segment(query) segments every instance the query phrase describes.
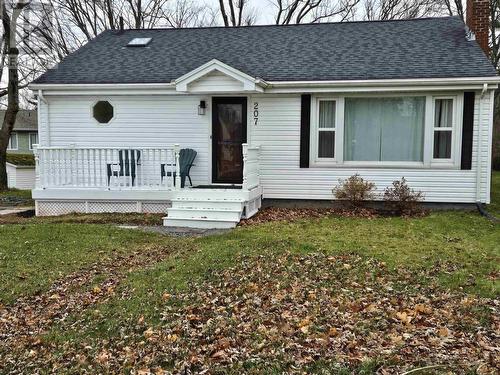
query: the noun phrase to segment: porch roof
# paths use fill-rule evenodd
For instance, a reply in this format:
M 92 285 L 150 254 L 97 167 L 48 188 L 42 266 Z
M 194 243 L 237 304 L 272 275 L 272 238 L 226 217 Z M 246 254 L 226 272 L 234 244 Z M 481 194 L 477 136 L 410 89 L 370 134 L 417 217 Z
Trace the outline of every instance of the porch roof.
M 37 79 L 34 84 L 114 84 L 137 83 L 169 83 L 214 59 L 218 60 L 252 77 L 272 81 L 317 81 L 436 78 L 481 77 L 496 76 L 496 71 L 476 42 L 466 40 L 465 24 L 457 17 L 445 17 L 408 20 L 311 24 L 280 26 L 256 26 L 229 28 L 200 28 L 106 31 Z M 133 38 L 153 38 L 146 47 L 126 47 Z

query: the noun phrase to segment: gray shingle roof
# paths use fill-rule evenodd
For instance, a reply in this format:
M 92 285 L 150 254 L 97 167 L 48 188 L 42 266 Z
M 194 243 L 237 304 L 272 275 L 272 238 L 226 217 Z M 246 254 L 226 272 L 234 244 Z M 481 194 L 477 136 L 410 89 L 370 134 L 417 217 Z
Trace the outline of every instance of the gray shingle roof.
M 261 26 L 230 28 L 208 28 L 107 31 L 65 59 L 58 67 L 43 74 L 35 83 L 69 84 L 109 83 L 167 83 L 213 59 L 217 59 L 252 76 L 271 81 L 390 79 L 413 78 L 480 77 L 496 75 L 495 70 L 476 42 L 466 40 L 464 23 L 457 17 L 447 17 L 393 21 L 311 24 L 283 26 Z M 130 40 L 138 37 L 153 37 L 152 41 L 147 48 L 125 47 Z
M 38 121 L 37 116 L 37 110 L 20 110 L 17 115 L 16 120 L 13 131 L 37 131 L 38 127 L 37 125 Z M 0 110 L 0 121 L 3 121 L 5 114 L 6 110 Z

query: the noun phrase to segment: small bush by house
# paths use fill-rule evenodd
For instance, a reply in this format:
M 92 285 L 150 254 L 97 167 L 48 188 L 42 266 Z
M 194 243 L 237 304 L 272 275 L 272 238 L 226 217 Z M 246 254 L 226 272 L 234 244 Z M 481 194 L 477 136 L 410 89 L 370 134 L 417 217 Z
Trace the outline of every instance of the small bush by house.
M 373 183 L 365 180 L 358 174 L 356 174 L 344 180 L 339 180 L 339 185 L 333 189 L 333 193 L 336 199 L 347 203 L 350 207 L 357 208 L 361 207 L 364 202 L 372 200 L 375 198 L 374 191 L 377 186 Z
M 410 216 L 418 214 L 423 211 L 420 204 L 423 198 L 423 193 L 410 188 L 404 176 L 401 180 L 397 180 L 392 183 L 392 186 L 387 187 L 384 192 L 384 201 L 385 205 L 390 211 L 399 215 L 406 215 Z

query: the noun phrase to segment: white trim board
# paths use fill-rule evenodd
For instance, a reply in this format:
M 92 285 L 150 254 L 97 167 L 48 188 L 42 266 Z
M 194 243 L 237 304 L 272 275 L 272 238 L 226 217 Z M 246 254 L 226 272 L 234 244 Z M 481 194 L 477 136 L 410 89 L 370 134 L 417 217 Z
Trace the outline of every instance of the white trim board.
M 325 91 L 363 91 L 367 92 L 371 91 L 440 90 L 481 90 L 484 84 L 489 84 L 491 89 L 496 89 L 500 81 L 500 76 L 482 77 L 435 78 L 401 79 L 357 80 L 305 81 L 266 81 L 257 77 L 252 77 L 226 64 L 214 59 L 171 82 L 159 83 L 109 84 L 33 84 L 28 87 L 32 90 L 55 90 L 66 93 L 70 91 L 79 91 L 79 94 L 85 93 L 92 94 L 96 92 L 104 95 L 112 92 L 125 90 L 126 94 L 137 93 L 151 94 L 158 93 L 187 93 L 187 84 L 215 70 L 219 71 L 245 84 L 245 91 L 277 93 L 277 92 L 290 93 L 308 91 L 320 92 Z

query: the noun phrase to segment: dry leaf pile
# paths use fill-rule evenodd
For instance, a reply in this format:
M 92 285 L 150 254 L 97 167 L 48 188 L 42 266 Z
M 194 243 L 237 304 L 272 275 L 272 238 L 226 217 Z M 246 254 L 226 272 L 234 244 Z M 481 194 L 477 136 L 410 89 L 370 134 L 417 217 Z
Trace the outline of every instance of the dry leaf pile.
M 235 267 L 211 273 L 205 281 L 191 285 L 182 293 L 165 292 L 158 303 L 161 307 L 161 324 L 150 324 L 143 316 L 125 323 L 118 337 L 111 340 L 88 340 L 62 344 L 46 343 L 42 340 L 34 341 L 11 353 L 3 353 L 2 364 L 12 370 L 45 368 L 55 372 L 70 368 L 75 372 L 86 373 L 131 371 L 138 374 L 159 373 L 212 373 L 230 371 L 237 373 L 261 373 L 277 366 L 287 373 L 308 373 L 318 361 L 330 369 L 340 367 L 354 369 L 367 360 L 377 360 L 379 374 L 398 374 L 411 368 L 429 365 L 443 365 L 457 373 L 473 372 L 495 374 L 500 364 L 500 320 L 498 300 L 468 296 L 418 284 L 420 278 L 431 276 L 403 270 L 399 273 L 388 272 L 384 263 L 355 256 L 331 256 L 316 254 L 304 256 L 285 254 L 254 257 L 241 257 Z M 133 298 L 133 290 L 118 298 Z
M 365 208 L 352 209 L 334 208 L 291 208 L 270 207 L 262 209 L 254 216 L 249 219 L 242 220 L 239 225 L 243 226 L 259 224 L 274 221 L 292 221 L 301 219 L 322 218 L 330 216 L 353 217 L 365 218 L 369 219 L 378 217 L 378 213 L 374 210 Z

